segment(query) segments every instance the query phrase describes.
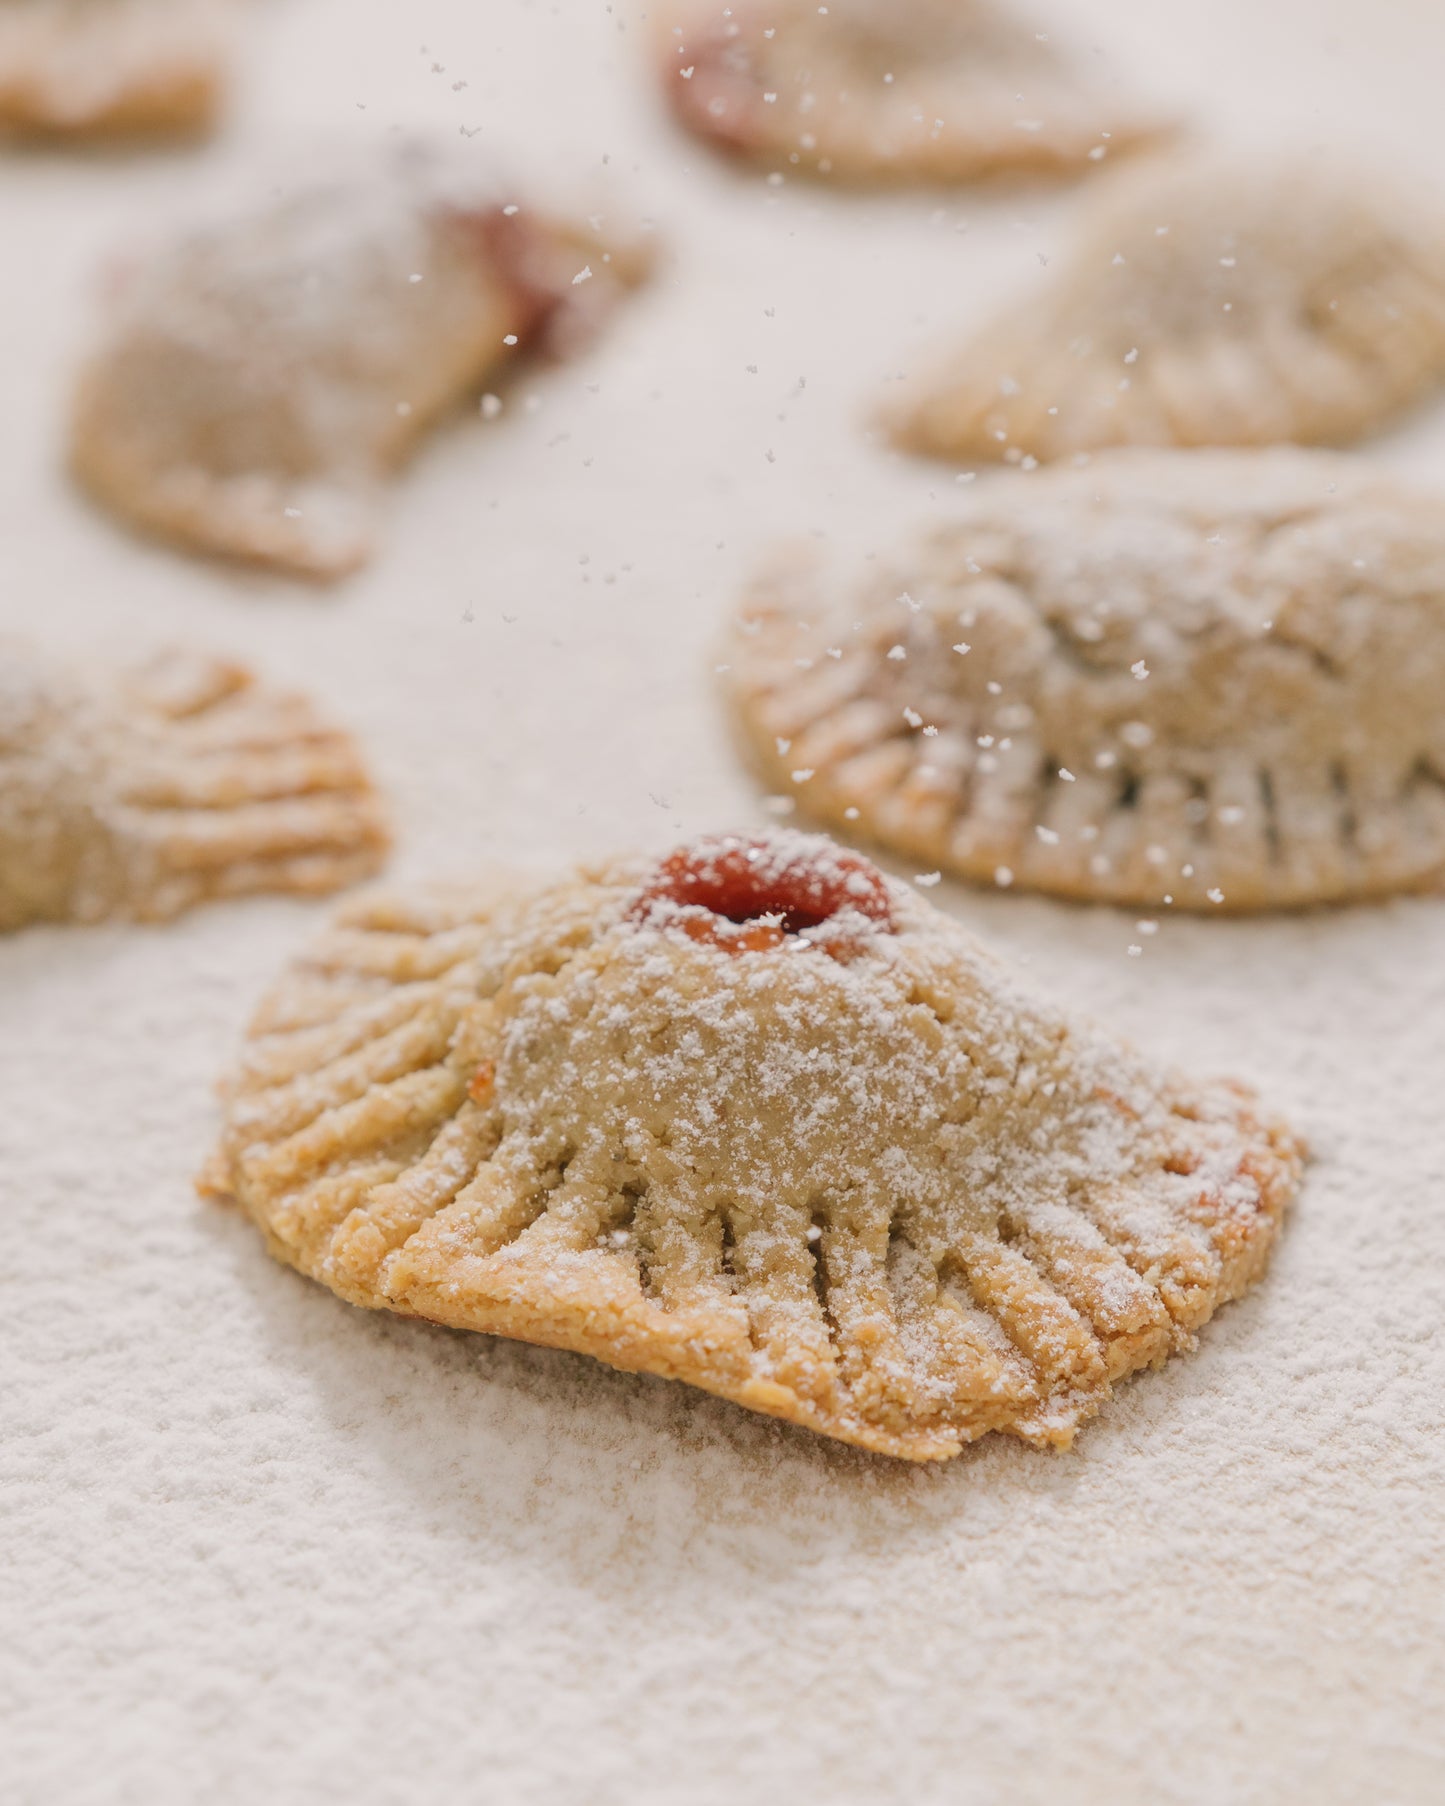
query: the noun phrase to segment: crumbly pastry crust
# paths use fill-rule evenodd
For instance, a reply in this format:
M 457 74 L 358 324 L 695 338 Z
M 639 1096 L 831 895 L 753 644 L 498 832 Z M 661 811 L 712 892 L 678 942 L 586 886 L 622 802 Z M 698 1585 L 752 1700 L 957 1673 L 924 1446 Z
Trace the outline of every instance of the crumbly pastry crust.
M 356 1303 L 590 1354 L 614 1366 L 671 1377 L 861 1447 L 918 1460 L 945 1458 L 992 1429 L 1063 1447 L 1122 1377 L 1188 1347 L 1213 1311 L 1259 1278 L 1301 1169 L 1301 1145 L 1240 1087 L 1160 1074 L 1131 1050 L 1031 999 L 965 930 L 857 857 L 815 838 L 695 845 L 660 867 L 623 860 L 545 888 L 483 887 L 358 899 L 264 1002 L 226 1096 L 226 1129 L 203 1188 L 235 1198 L 263 1229 L 271 1253 Z M 678 891 L 658 903 L 658 880 L 680 857 L 704 872 L 745 857 L 762 876 L 762 897 L 722 920 Z M 769 884 L 805 868 L 838 900 L 834 915 L 769 907 Z
M 674 113 L 686 127 L 727 153 L 844 182 L 958 182 L 1006 174 L 1055 174 L 1081 168 L 1165 134 L 1166 123 L 1101 90 L 1091 74 L 1004 0 L 838 0 L 824 9 L 810 1 L 702 0 L 674 10 L 675 27 L 661 37 L 662 77 Z
M 1445 530 L 1439 501 L 1343 455 L 1279 448 L 1262 452 L 1112 452 L 1079 469 L 998 476 L 969 505 L 857 590 L 839 595 L 809 557 L 783 557 L 746 598 L 728 648 L 727 684 L 748 751 L 766 779 L 815 817 L 964 878 L 1148 908 L 1243 910 L 1335 902 L 1439 885 L 1445 861 Z
M 324 893 L 375 873 L 389 838 L 378 800 L 351 738 L 323 721 L 306 698 L 259 683 L 241 665 L 179 650 L 122 666 L 69 666 L 45 657 L 30 643 L 0 637 L 0 932 L 42 920 L 91 922 L 112 917 L 159 921 L 208 899 L 260 891 Z
M 381 485 L 432 425 L 526 350 L 563 354 L 577 346 L 644 272 L 647 260 L 639 244 L 605 243 L 590 228 L 548 220 L 426 158 L 410 155 L 368 175 L 303 190 L 268 211 L 191 235 L 122 275 L 106 340 L 81 377 L 71 434 L 73 468 L 92 493 L 136 526 L 188 546 L 324 579 L 343 575 L 370 556 Z
M 1022 300 L 904 387 L 885 409 L 885 421 L 901 447 L 951 460 L 1054 459 L 1113 445 L 1259 445 L 1283 442 L 1340 444 L 1355 440 L 1418 399 L 1445 376 L 1445 212 L 1402 195 L 1398 184 L 1327 166 L 1195 153 L 1123 171 L 1092 197 L 1072 254 L 1044 276 L 1039 294 Z
M 58 138 L 122 135 L 171 136 L 200 132 L 214 123 L 226 86 L 235 15 L 233 0 L 6 0 L 0 7 L 0 133 Z

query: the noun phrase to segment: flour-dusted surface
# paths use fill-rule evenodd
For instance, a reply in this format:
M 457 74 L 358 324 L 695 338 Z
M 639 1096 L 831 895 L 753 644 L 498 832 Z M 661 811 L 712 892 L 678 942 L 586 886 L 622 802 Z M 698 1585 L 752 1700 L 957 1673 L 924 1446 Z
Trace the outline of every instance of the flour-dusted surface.
M 666 1383 L 611 1374 L 585 1360 L 362 1313 L 273 1264 L 244 1220 L 193 1199 L 189 1179 L 217 1128 L 211 1090 L 263 985 L 319 924 L 320 907 L 265 901 L 202 910 L 165 929 L 39 929 L 0 942 L 0 1179 L 6 1216 L 3 1647 L 8 1791 L 30 1802 L 490 1799 L 506 1802 L 964 1801 L 1432 1801 L 1442 1756 L 1442 1496 L 1445 903 L 1418 901 L 1294 920 L 1160 922 L 942 886 L 928 891 L 1055 992 L 1194 1071 L 1239 1071 L 1311 1135 L 1318 1158 L 1265 1284 L 1214 1322 L 1197 1355 L 1134 1382 L 1061 1459 L 993 1440 L 935 1470 L 860 1455 Z M 7 428 L 0 450 L 0 612 L 67 645 L 193 636 L 313 691 L 329 713 L 360 727 L 405 828 L 396 875 L 463 874 L 491 856 L 540 864 L 764 817 L 729 750 L 707 673 L 735 589 L 775 534 L 816 530 L 842 552 L 885 551 L 953 485 L 948 467 L 908 466 L 865 444 L 858 426 L 878 392 L 957 326 L 982 320 L 1068 241 L 1068 196 L 844 198 L 728 174 L 662 129 L 621 6 L 302 0 L 259 13 L 233 130 L 200 156 L 108 161 L 16 156 L 0 166 L 8 249 L 0 302 Z M 673 261 L 588 358 L 507 392 L 501 418 L 440 436 L 398 487 L 378 563 L 335 595 L 230 574 L 129 541 L 57 480 L 64 374 L 84 341 L 86 284 L 97 261 L 264 167 L 304 173 L 311 142 L 374 144 L 398 121 L 510 144 L 518 175 L 606 182 L 667 230 Z M 1194 102 L 1223 128 L 1324 142 L 1352 129 L 1445 175 L 1437 94 L 1445 21 L 1425 3 L 1091 5 L 1119 68 Z M 1381 459 L 1445 481 L 1445 415 L 1431 414 L 1377 449 Z

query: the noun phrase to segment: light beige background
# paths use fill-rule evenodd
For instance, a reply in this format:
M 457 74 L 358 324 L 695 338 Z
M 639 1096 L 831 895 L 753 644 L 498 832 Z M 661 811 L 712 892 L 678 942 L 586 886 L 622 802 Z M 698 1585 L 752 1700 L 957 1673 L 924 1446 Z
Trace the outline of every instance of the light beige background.
M 251 1230 L 188 1189 L 215 1123 L 210 1089 L 259 990 L 318 914 L 274 901 L 214 909 L 166 930 L 33 931 L 0 944 L 0 1196 L 4 1225 L 1 1680 L 9 1726 L 6 1797 L 38 1802 L 698 1802 L 1424 1802 L 1441 1798 L 1445 902 L 1247 924 L 1167 921 L 1143 949 L 1130 917 L 944 888 L 931 894 L 1062 992 L 1170 1058 L 1253 1077 L 1311 1133 L 1319 1157 L 1269 1283 L 1212 1328 L 1199 1355 L 1128 1387 L 1067 1458 L 995 1440 L 937 1470 L 873 1460 L 656 1381 L 612 1375 L 579 1359 L 363 1315 L 268 1262 Z M 764 817 L 731 757 L 710 695 L 711 640 L 740 574 L 773 533 L 803 531 L 867 550 L 954 495 L 950 471 L 900 463 L 863 438 L 867 399 L 946 326 L 983 314 L 1066 242 L 1072 195 L 847 198 L 725 173 L 665 128 L 645 75 L 645 22 L 636 0 L 281 0 L 259 7 L 230 128 L 204 153 L 126 159 L 9 155 L 0 164 L 0 620 L 76 646 L 194 636 L 309 684 L 364 733 L 397 810 L 403 875 L 581 853 Z M 598 191 L 656 221 L 671 261 L 589 360 L 521 381 L 495 425 L 470 420 L 436 440 L 398 488 L 376 566 L 333 594 L 232 574 L 130 541 L 71 494 L 56 472 L 66 376 L 85 335 L 96 267 L 218 195 L 297 179 L 318 153 L 375 146 L 396 128 L 427 128 L 477 162 L 499 146 L 519 185 Z M 1076 33 L 1223 136 L 1362 146 L 1385 173 L 1445 169 L 1445 6 L 1400 0 L 1104 0 L 1073 6 Z M 1371 451 L 1445 480 L 1445 407 Z

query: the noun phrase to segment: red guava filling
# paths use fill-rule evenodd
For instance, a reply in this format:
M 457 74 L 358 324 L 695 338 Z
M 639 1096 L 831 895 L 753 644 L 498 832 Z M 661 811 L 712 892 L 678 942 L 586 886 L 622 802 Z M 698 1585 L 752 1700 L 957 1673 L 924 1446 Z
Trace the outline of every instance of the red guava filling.
M 861 856 L 820 842 L 796 847 L 761 839 L 713 836 L 677 849 L 661 862 L 632 905 L 628 920 L 658 927 L 675 927 L 695 940 L 736 953 L 774 950 L 790 942 L 846 958 L 870 931 L 894 932 L 892 907 L 883 873 Z
M 545 229 L 515 211 L 509 214 L 498 206 L 449 210 L 456 227 L 469 235 L 482 256 L 487 274 L 503 283 L 514 311 L 512 325 L 519 349 L 548 349 L 550 337 L 569 298 L 557 275 L 556 250 Z
M 746 53 L 737 43 L 723 36 L 710 35 L 677 56 L 676 62 L 692 71 L 685 77 L 682 66 L 670 68 L 670 93 L 674 111 L 683 124 L 712 139 L 719 147 L 734 153 L 747 153 L 759 137 L 754 116 L 760 106 L 760 86 L 749 65 Z

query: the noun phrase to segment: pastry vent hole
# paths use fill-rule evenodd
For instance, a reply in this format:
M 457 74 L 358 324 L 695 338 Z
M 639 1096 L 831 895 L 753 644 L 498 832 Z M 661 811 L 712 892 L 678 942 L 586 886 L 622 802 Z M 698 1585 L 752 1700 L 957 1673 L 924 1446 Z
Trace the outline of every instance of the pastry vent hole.
M 951 999 L 944 997 L 931 988 L 926 988 L 916 982 L 910 986 L 907 1000 L 908 1006 L 921 1008 L 927 1011 L 942 1027 L 953 1021 L 955 1009 Z
M 820 1209 L 814 1209 L 807 1235 L 807 1247 L 811 1260 L 813 1289 L 823 1316 L 829 1322 L 831 1334 L 831 1319 L 828 1308 L 829 1286 L 824 1249 L 824 1239 L 828 1226 L 825 1214 Z
M 898 1321 L 904 1323 L 914 1318 L 919 1310 L 935 1302 L 941 1288 L 936 1264 L 912 1242 L 895 1218 L 889 1224 L 885 1271 L 885 1277 Z
M 1210 816 L 1210 804 L 1207 786 L 1202 779 L 1192 775 L 1187 781 L 1188 793 L 1183 805 L 1184 819 L 1194 833 L 1204 839 L 1208 839 L 1208 828 Z
M 676 931 L 699 943 L 731 954 L 816 949 L 846 961 L 872 934 L 895 931 L 892 905 L 883 873 L 856 853 L 801 836 L 748 839 L 712 835 L 676 849 L 658 864 L 633 901 L 626 919 L 645 926 Z
M 552 1202 L 565 1183 L 569 1167 L 577 1150 L 570 1144 L 564 1144 L 553 1164 L 542 1171 L 539 1175 L 529 1201 L 533 1212 L 531 1220 L 535 1220 L 551 1208 Z
M 1052 790 L 1057 789 L 1063 781 L 1060 775 L 1061 769 L 1067 768 L 1067 762 L 1054 752 L 1046 752 L 1042 755 L 1039 767 L 1037 783 L 1041 797 L 1046 799 Z M 1043 810 L 1041 806 L 1039 813 L 1042 820 Z
M 1427 788 L 1438 790 L 1445 790 L 1445 780 L 1429 759 L 1423 756 L 1418 758 L 1410 769 L 1403 788 L 1406 795 L 1418 789 Z
M 1352 850 L 1357 846 L 1358 820 L 1350 790 L 1348 775 L 1343 764 L 1335 761 L 1329 768 L 1329 780 L 1336 804 L 1340 836 L 1344 845 Z
M 639 1209 L 648 1197 L 649 1188 L 646 1180 L 640 1178 L 627 1181 L 621 1187 L 622 1210 L 615 1221 L 615 1228 L 630 1232 L 636 1228 Z
M 550 947 L 541 952 L 530 969 L 536 976 L 555 977 L 562 973 L 580 950 L 578 946 L 564 945 Z
M 720 1271 L 730 1291 L 735 1293 L 737 1289 L 736 1250 L 736 1237 L 731 1219 L 724 1214 L 721 1221 L 720 1248 Z
M 599 1244 L 623 1256 L 631 1255 L 636 1263 L 640 1286 L 645 1297 L 654 1298 L 658 1292 L 655 1277 L 657 1257 L 644 1209 L 649 1189 L 646 1180 L 638 1178 L 624 1182 L 619 1191 L 617 1200 L 599 1235 Z
M 1264 834 L 1270 859 L 1277 862 L 1282 856 L 1282 841 L 1276 792 L 1272 774 L 1267 770 L 1261 769 L 1258 776 L 1259 789 L 1262 806 Z

